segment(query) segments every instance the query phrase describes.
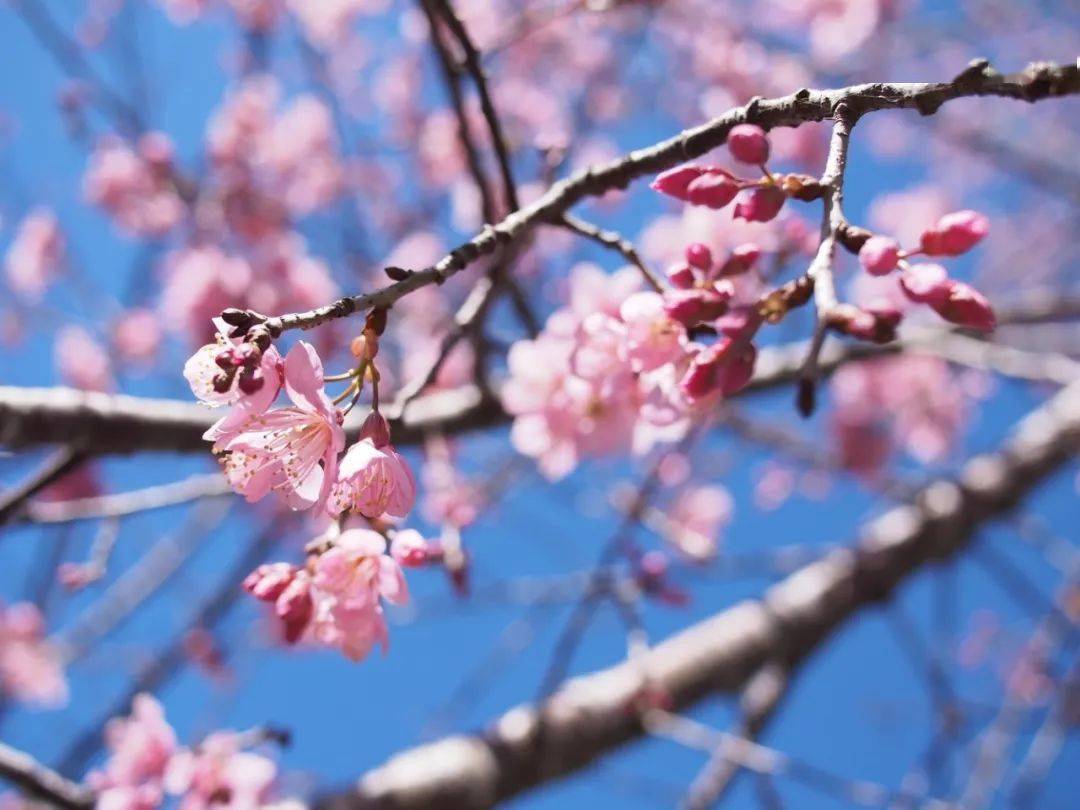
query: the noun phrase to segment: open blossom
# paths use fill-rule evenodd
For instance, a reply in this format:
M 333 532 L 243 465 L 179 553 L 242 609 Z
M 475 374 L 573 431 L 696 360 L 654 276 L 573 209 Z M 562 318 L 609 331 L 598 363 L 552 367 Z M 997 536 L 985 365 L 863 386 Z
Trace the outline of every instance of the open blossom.
M 0 603 L 0 695 L 40 706 L 58 706 L 67 702 L 68 690 L 62 666 L 60 651 L 46 638 L 43 618 L 37 608 L 32 603 L 19 603 L 6 607 Z
M 170 761 L 164 784 L 168 793 L 182 797 L 179 804 L 180 810 L 209 810 L 213 808 L 240 810 L 259 808 L 268 803 L 269 793 L 277 775 L 277 765 L 269 758 L 243 749 L 243 739 L 240 734 L 230 731 L 218 731 L 208 735 L 196 748 L 179 751 Z
M 844 467 L 862 475 L 873 476 L 886 463 L 894 447 L 898 447 L 924 463 L 941 460 L 952 446 L 968 415 L 968 397 L 945 361 L 925 356 L 905 355 L 846 365 L 833 376 L 830 387 L 835 403 L 831 426 L 840 460 Z
M 292 509 L 305 509 L 325 504 L 336 478 L 338 456 L 344 445 L 344 432 L 341 426 L 341 414 L 325 394 L 322 364 L 313 347 L 301 341 L 290 350 L 284 361 L 284 387 L 293 405 L 253 415 L 224 432 L 218 425 L 208 431 L 207 438 L 215 440 L 214 451 L 221 453 L 225 474 L 233 488 L 251 503 L 276 490 Z
M 233 406 L 231 411 L 209 429 L 204 438 L 215 441 L 238 428 L 254 416 L 264 413 L 275 400 L 283 384 L 284 363 L 277 349 L 271 346 L 260 353 L 254 345 L 244 343 L 240 338 L 227 338 L 230 328 L 223 320 L 215 319 L 214 323 L 217 330 L 216 342 L 201 347 L 185 363 L 183 373 L 196 397 L 205 404 L 215 407 L 226 405 Z
M 121 228 L 136 235 L 156 237 L 164 235 L 180 222 L 185 210 L 185 204 L 178 192 L 174 178 L 173 147 L 167 136 L 157 131 L 142 136 L 133 148 L 117 137 L 103 138 L 93 151 L 84 180 L 84 191 L 87 198 L 110 214 Z
M 733 509 L 733 501 L 727 490 L 719 485 L 689 487 L 682 491 L 668 511 L 663 534 L 668 541 L 691 560 L 702 561 L 714 556 L 720 544 L 719 532 L 730 521 Z
M 390 441 L 389 427 L 384 417 L 376 411 L 365 420 L 358 441 L 345 453 L 338 468 L 338 479 L 330 494 L 328 508 L 334 515 L 346 511 L 354 511 L 370 518 L 376 518 L 384 514 L 398 518 L 406 517 L 415 503 L 416 489 L 414 478 L 407 462 L 394 448 Z
M 50 283 L 61 271 L 66 251 L 66 241 L 54 214 L 48 209 L 41 208 L 33 211 L 22 219 L 4 260 L 6 276 L 10 290 L 32 301 L 38 301 Z
M 158 701 L 146 693 L 135 695 L 130 716 L 111 719 L 105 729 L 105 744 L 109 753 L 103 767 L 90 773 L 86 782 L 96 795 L 95 807 L 99 810 L 155 810 L 165 805 L 168 795 L 179 797 L 177 806 L 185 810 L 209 810 L 213 808 L 252 810 L 270 805 L 270 792 L 277 775 L 276 764 L 267 757 L 244 750 L 245 736 L 231 731 L 214 731 L 192 748 L 182 748 Z
M 131 716 L 111 719 L 105 728 L 105 744 L 110 753 L 102 770 L 93 772 L 89 782 L 98 793 L 99 806 L 117 807 L 139 807 L 156 798 L 156 803 L 148 805 L 154 807 L 161 802 L 161 782 L 171 759 L 178 749 L 176 734 L 166 719 L 161 705 L 150 695 L 140 694 L 133 699 Z
M 650 371 L 675 359 L 684 352 L 687 339 L 685 330 L 681 324 L 671 320 L 665 312 L 664 299 L 660 294 L 653 292 L 640 292 L 632 295 L 625 300 L 620 308 L 620 315 L 626 327 L 625 354 L 635 371 Z
M 408 601 L 408 590 L 400 567 L 393 557 L 386 554 L 386 543 L 382 535 L 367 529 L 349 529 L 338 536 L 330 549 L 318 556 L 314 568 L 314 585 L 316 613 L 312 629 L 313 636 L 322 643 L 339 648 L 351 660 L 358 661 L 365 657 L 376 644 L 388 646 L 388 633 L 381 600 L 401 605 Z

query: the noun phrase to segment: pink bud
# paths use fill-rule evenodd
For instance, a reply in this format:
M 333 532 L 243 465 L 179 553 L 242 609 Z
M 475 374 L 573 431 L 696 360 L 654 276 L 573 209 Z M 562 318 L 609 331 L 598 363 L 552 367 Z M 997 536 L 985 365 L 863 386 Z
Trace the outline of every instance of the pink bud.
M 713 264 L 713 258 L 711 250 L 705 244 L 699 243 L 693 243 L 686 247 L 685 253 L 686 261 L 692 266 L 704 271 L 710 270 Z
M 900 275 L 900 286 L 909 299 L 918 303 L 926 303 L 931 304 L 937 301 L 943 301 L 949 294 L 950 280 L 945 269 L 941 265 L 921 263 L 910 266 Z
M 310 589 L 311 583 L 309 575 L 295 577 L 282 592 L 275 604 L 276 615 L 283 621 L 285 640 L 291 644 L 299 640 L 311 619 L 314 612 L 314 603 Z
M 287 563 L 281 562 L 261 565 L 249 574 L 242 583 L 242 587 L 257 598 L 263 601 L 272 602 L 276 600 L 295 577 L 299 569 Z
M 694 205 L 699 205 L 719 210 L 729 204 L 738 193 L 739 187 L 732 179 L 724 174 L 710 172 L 703 175 L 691 182 L 687 189 L 687 201 Z
M 418 531 L 411 529 L 405 529 L 395 533 L 391 543 L 390 552 L 392 557 L 401 565 L 405 567 L 419 567 L 429 562 L 429 549 L 428 544 Z
M 668 268 L 667 273 L 668 278 L 673 286 L 682 289 L 689 289 L 693 287 L 695 283 L 695 277 L 693 271 L 689 265 L 685 264 L 680 264 Z
M 727 146 L 733 157 L 740 162 L 756 165 L 761 165 L 767 162 L 769 155 L 769 142 L 765 131 L 759 126 L 752 124 L 740 124 L 731 129 L 727 138 Z
M 989 332 L 996 328 L 996 317 L 988 300 L 977 290 L 962 282 L 950 281 L 948 293 L 943 299 L 929 302 L 930 306 L 942 317 L 949 322 L 972 329 Z
M 866 241 L 859 252 L 859 259 L 864 269 L 872 275 L 879 276 L 885 275 L 895 269 L 899 260 L 900 247 L 896 240 L 883 236 L 873 236 Z
M 734 216 L 753 222 L 766 222 L 771 220 L 779 213 L 786 199 L 784 193 L 778 188 L 774 186 L 757 187 L 735 205 Z
M 702 322 L 720 317 L 727 309 L 728 303 L 733 293 L 728 283 L 723 286 L 715 285 L 708 288 L 680 289 L 670 290 L 664 293 L 664 309 L 668 317 L 690 328 Z
M 696 401 L 718 391 L 725 396 L 730 396 L 745 386 L 751 378 L 756 357 L 756 348 L 739 340 L 725 337 L 698 352 L 679 384 L 687 399 Z
M 388 422 L 382 414 L 376 411 L 372 411 L 366 418 L 361 427 L 359 437 L 361 440 L 370 438 L 375 447 L 384 447 L 390 444 L 390 430 Z
M 944 215 L 932 228 L 922 233 L 920 246 L 922 251 L 928 255 L 945 255 L 954 256 L 966 252 L 985 237 L 989 229 L 989 221 L 985 216 L 972 210 L 965 210 Z
M 657 176 L 651 185 L 652 189 L 664 194 L 688 202 L 688 187 L 690 183 L 700 177 L 706 171 L 701 167 L 690 165 L 684 165 L 664 172 Z
M 720 270 L 719 275 L 724 277 L 741 274 L 751 269 L 759 260 L 761 253 L 760 247 L 754 243 L 746 243 L 735 248 Z
M 837 320 L 837 326 L 847 334 L 860 339 L 881 344 L 890 342 L 896 338 L 896 329 L 902 318 L 900 311 L 888 301 L 881 299 L 862 309 L 846 306 L 841 307 L 845 312 L 844 316 Z

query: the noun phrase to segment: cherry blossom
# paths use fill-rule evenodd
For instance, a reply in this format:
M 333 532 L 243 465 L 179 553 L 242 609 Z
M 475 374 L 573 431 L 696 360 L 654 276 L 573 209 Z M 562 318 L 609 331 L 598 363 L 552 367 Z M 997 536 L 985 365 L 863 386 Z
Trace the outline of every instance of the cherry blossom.
M 381 600 L 401 605 L 408 601 L 408 590 L 401 570 L 394 558 L 386 554 L 386 541 L 378 532 L 362 529 L 350 529 L 341 533 L 334 541 L 333 546 L 318 557 L 314 566 L 314 588 L 316 611 L 311 632 L 319 642 L 339 648 L 350 660 L 358 661 L 364 658 L 377 643 L 386 649 L 388 645 L 388 633 Z
M 341 416 L 324 392 L 322 364 L 314 348 L 300 341 L 289 352 L 284 361 L 284 387 L 293 406 L 251 414 L 242 423 L 212 428 L 206 436 L 215 441 L 214 450 L 221 455 L 226 476 L 234 489 L 249 501 L 256 501 L 276 490 L 292 509 L 305 509 L 324 506 L 335 481 L 339 455 L 344 445 L 344 432 L 341 427 Z
M 416 485 L 408 463 L 391 445 L 389 427 L 384 417 L 377 412 L 372 412 L 362 427 L 359 440 L 347 450 L 338 467 L 338 479 L 330 494 L 328 508 L 334 515 L 346 511 L 354 511 L 370 518 L 377 518 L 384 514 L 398 518 L 406 517 L 414 505 L 416 494 Z

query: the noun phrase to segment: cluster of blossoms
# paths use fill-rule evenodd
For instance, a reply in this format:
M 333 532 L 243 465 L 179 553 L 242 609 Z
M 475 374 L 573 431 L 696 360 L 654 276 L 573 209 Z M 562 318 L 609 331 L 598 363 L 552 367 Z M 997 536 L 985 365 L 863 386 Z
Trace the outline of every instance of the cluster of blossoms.
M 944 215 L 930 228 L 922 232 L 918 248 L 903 250 L 896 240 L 885 236 L 875 235 L 866 240 L 859 252 L 859 260 L 864 269 L 873 276 L 886 276 L 899 270 L 899 287 L 909 301 L 928 306 L 944 319 L 952 323 L 979 331 L 993 331 L 996 321 L 991 306 L 983 295 L 966 283 L 950 278 L 945 268 L 938 264 L 926 263 L 911 264 L 906 259 L 919 255 L 934 257 L 961 255 L 979 243 L 988 233 L 989 225 L 986 217 L 974 211 L 964 210 Z
M 591 265 L 580 265 L 571 273 L 570 305 L 552 314 L 537 339 L 516 342 L 508 353 L 509 378 L 502 391 L 504 405 L 515 418 L 511 436 L 517 450 L 537 459 L 543 474 L 555 479 L 569 473 L 583 456 L 601 455 L 630 449 L 643 453 L 659 441 L 673 441 L 685 435 L 693 416 L 746 384 L 752 374 L 755 352 L 750 340 L 761 322 L 754 307 L 735 305 L 735 286 L 716 278 L 710 250 L 694 244 L 686 252 L 691 263 L 673 268 L 670 275 L 688 285 L 662 293 L 641 290 L 638 271 L 628 267 L 609 277 Z M 691 339 L 691 331 L 707 324 L 720 336 L 711 345 Z M 735 254 L 718 268 L 743 263 Z M 749 248 L 742 255 L 755 255 Z
M 156 810 L 174 796 L 180 810 L 207 810 L 212 807 L 245 810 L 271 806 L 273 788 L 278 768 L 272 759 L 249 750 L 252 736 L 230 731 L 215 731 L 193 747 L 182 747 L 160 704 L 151 695 L 141 694 L 134 698 L 131 715 L 112 719 L 105 729 L 105 740 L 109 755 L 103 767 L 90 773 L 86 782 L 95 793 L 97 810 Z
M 945 458 L 968 419 L 973 392 L 951 373 L 948 364 L 939 358 L 915 355 L 903 355 L 847 365 L 836 371 L 831 381 L 834 409 L 831 415 L 831 431 L 835 439 L 840 464 L 861 476 L 872 477 L 883 469 L 895 448 L 900 448 L 923 463 L 939 462 Z
M 39 610 L 32 603 L 20 603 L 8 606 L 0 605 L 0 696 L 43 706 L 58 706 L 67 702 L 68 690 L 59 649 L 46 638 L 43 618 Z
M 84 179 L 84 194 L 90 202 L 101 207 L 127 232 L 144 237 L 160 237 L 171 231 L 183 218 L 186 206 L 179 193 L 173 146 L 167 135 L 152 131 L 142 136 L 134 146 L 115 136 L 103 137 L 92 154 Z
M 204 434 L 220 457 L 228 482 L 251 503 L 275 491 L 289 508 L 337 518 L 333 531 L 308 546 L 311 553 L 304 569 L 283 563 L 260 567 L 244 584 L 257 598 L 272 603 L 288 643 L 305 637 L 338 648 L 355 661 L 365 656 L 375 643 L 387 642 L 381 600 L 405 602 L 408 593 L 398 563 L 414 565 L 430 561 L 426 544 L 416 532 L 391 528 L 413 509 L 417 488 L 408 464 L 392 445 L 388 423 L 378 410 L 378 373 L 375 366 L 380 318 L 373 316 L 353 347 L 358 366 L 345 376 L 350 385 L 335 402 L 326 394 L 322 363 L 313 346 L 299 341 L 283 359 L 266 334 L 217 319 L 217 341 L 201 348 L 188 360 L 184 372 L 196 396 L 209 406 L 230 405 L 230 411 Z M 373 409 L 360 428 L 358 439 L 346 450 L 344 412 L 336 403 L 351 397 L 354 404 L 366 380 L 373 385 Z M 383 532 L 365 529 L 340 530 L 340 524 L 353 514 L 361 516 Z M 282 388 L 291 402 L 288 407 L 271 407 Z M 225 314 L 235 322 L 247 313 Z M 392 536 L 392 554 L 388 554 L 386 535 Z

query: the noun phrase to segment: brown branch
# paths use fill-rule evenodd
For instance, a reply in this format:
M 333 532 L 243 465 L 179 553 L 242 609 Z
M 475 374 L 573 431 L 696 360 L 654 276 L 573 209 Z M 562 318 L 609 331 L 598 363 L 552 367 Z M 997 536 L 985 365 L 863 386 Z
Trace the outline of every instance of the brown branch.
M 207 449 L 202 435 L 221 413 L 190 402 L 88 392 L 65 388 L 29 388 L 0 386 L 0 446 L 18 449 L 50 444 L 80 444 L 88 455 L 153 451 L 197 452 Z M 417 397 L 402 416 L 389 411 L 395 443 L 403 445 L 419 443 L 427 433 L 455 434 L 503 425 L 511 419 L 495 399 L 470 386 Z M 818 360 L 818 374 L 826 375 L 848 362 L 905 351 L 932 351 L 957 336 L 944 330 L 915 333 L 910 342 L 900 341 L 884 346 L 858 342 L 826 344 Z M 1045 292 L 1020 294 L 1017 301 L 999 308 L 999 326 L 1056 322 L 1080 318 L 1080 299 L 1074 296 L 1055 297 Z M 987 344 L 986 353 L 976 365 L 1028 379 L 1060 381 L 1072 365 L 1055 355 L 1018 354 L 1019 350 Z M 802 341 L 760 350 L 754 376 L 746 392 L 769 389 L 798 380 L 809 343 Z M 359 412 L 345 423 L 350 435 L 354 435 L 363 416 Z M 975 362 L 974 348 L 967 345 L 965 362 Z
M 627 187 L 632 180 L 656 173 L 701 156 L 724 143 L 731 128 L 742 123 L 755 123 L 767 129 L 829 119 L 840 104 L 845 104 L 854 116 L 885 109 L 915 109 L 925 116 L 935 113 L 947 101 L 965 97 L 994 96 L 1031 101 L 1080 93 L 1080 67 L 1036 62 L 1019 73 L 1005 75 L 993 70 L 985 60 L 978 60 L 951 81 L 932 83 L 874 83 L 821 91 L 803 89 L 784 97 L 769 99 L 757 98 L 709 122 L 604 165 L 590 167 L 556 183 L 532 204 L 513 212 L 496 225 L 490 225 L 431 266 L 406 275 L 402 280 L 370 293 L 346 297 L 313 310 L 270 317 L 254 314 L 275 335 L 290 329 L 311 329 L 325 322 L 375 307 L 388 307 L 408 293 L 431 284 L 440 284 L 482 257 L 520 239 L 539 224 L 558 223 L 565 213 L 583 199 Z
M 484 733 L 451 737 L 404 752 L 360 778 L 355 788 L 324 800 L 323 807 L 336 810 L 367 808 L 485 808 L 550 780 L 570 774 L 644 732 L 642 719 L 627 710 L 643 686 L 641 671 L 648 671 L 651 684 L 664 690 L 677 712 L 714 693 L 741 691 L 765 663 L 779 662 L 792 671 L 849 618 L 869 605 L 888 598 L 911 575 L 962 550 L 980 525 L 1012 508 L 1040 482 L 1070 460 L 1080 447 L 1080 383 L 1074 383 L 1023 420 L 1000 452 L 970 460 L 957 481 L 938 481 L 923 489 L 911 504 L 895 508 L 865 526 L 855 547 L 836 550 L 769 589 L 761 600 L 744 602 L 692 626 L 652 648 L 643 666 L 631 661 L 571 681 L 540 706 L 520 706 L 503 715 Z
M 82 463 L 85 457 L 82 453 L 74 449 L 74 445 L 69 445 L 58 450 L 48 458 L 42 466 L 23 482 L 0 493 L 0 526 L 12 520 L 33 496 Z
M 661 293 L 665 290 L 665 286 L 643 260 L 632 243 L 616 231 L 603 229 L 581 218 L 566 213 L 561 219 L 559 223 L 571 231 L 583 237 L 591 240 L 608 249 L 616 251 L 640 271 L 646 281 L 653 290 Z
M 74 810 L 88 810 L 94 806 L 93 794 L 86 788 L 68 780 L 58 773 L 50 769 L 26 753 L 0 742 L 0 777 L 14 785 L 28 797 L 42 801 L 52 806 Z

